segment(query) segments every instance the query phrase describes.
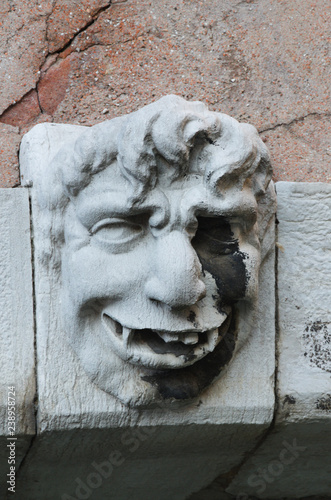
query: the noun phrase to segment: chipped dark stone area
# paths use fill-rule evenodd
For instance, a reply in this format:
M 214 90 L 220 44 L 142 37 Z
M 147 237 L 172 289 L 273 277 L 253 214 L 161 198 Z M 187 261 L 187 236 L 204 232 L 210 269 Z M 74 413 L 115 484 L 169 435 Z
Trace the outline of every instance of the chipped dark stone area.
M 290 395 L 286 395 L 283 401 L 283 405 L 288 404 L 293 405 L 297 402 L 296 401 L 294 397 Z
M 315 408 L 324 411 L 329 412 L 331 413 L 331 394 L 327 394 L 327 395 L 318 399 L 315 403 Z
M 220 298 L 220 307 L 232 305 L 237 301 L 244 298 L 249 278 L 244 261 L 246 256 L 240 251 L 238 242 L 234 237 L 230 224 L 225 218 L 220 218 L 198 217 L 198 229 L 195 236 L 192 241 L 192 245 L 195 249 L 201 262 L 203 269 L 209 272 L 214 278 L 216 282 Z
M 331 358 L 330 354 L 331 342 L 331 331 L 329 322 L 324 322 L 320 320 L 317 320 L 312 322 L 307 323 L 303 337 L 305 348 L 304 356 L 309 360 L 310 364 L 314 365 L 323 370 L 331 373 Z
M 190 313 L 188 317 L 187 316 L 188 321 L 191 321 L 189 322 L 194 323 L 196 318 L 196 313 L 194 311 L 190 311 Z

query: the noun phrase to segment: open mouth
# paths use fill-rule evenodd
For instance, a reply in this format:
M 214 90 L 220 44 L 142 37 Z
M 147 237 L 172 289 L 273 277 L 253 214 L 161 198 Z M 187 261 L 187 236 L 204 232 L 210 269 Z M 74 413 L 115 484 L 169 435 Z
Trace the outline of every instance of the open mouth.
M 102 321 L 109 335 L 108 336 L 113 348 L 121 358 L 134 364 L 145 366 L 146 368 L 163 369 L 173 369 L 180 368 L 191 365 L 214 350 L 217 345 L 224 336 L 228 328 L 231 314 L 224 314 L 224 320 L 220 326 L 204 331 L 198 331 L 194 330 L 186 331 L 176 331 L 156 330 L 147 328 L 143 329 L 134 329 L 126 327 L 103 312 L 102 315 Z

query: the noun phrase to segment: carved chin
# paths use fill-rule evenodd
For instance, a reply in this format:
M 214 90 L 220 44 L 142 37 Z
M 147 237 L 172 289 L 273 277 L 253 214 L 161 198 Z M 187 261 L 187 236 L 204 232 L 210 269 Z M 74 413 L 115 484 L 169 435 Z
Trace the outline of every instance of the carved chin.
M 226 333 L 230 322 L 230 315 L 225 316 L 222 324 L 211 329 L 204 331 L 191 330 L 189 331 L 172 331 L 145 329 L 134 329 L 128 328 L 112 318 L 104 312 L 102 314 L 102 322 L 114 350 L 120 358 L 133 364 L 154 369 L 176 369 L 185 367 L 193 364 L 212 352 Z

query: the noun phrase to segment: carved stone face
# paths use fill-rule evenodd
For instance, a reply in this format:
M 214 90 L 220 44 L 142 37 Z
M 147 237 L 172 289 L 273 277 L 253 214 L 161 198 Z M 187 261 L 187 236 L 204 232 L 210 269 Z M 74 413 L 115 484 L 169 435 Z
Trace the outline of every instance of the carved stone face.
M 164 174 L 159 175 L 157 186 L 140 202 L 131 203 L 129 198 L 130 186 L 115 164 L 97 175 L 68 207 L 65 222 L 65 243 L 62 260 L 66 329 L 84 367 L 101 386 L 121 399 L 128 397 L 127 386 L 133 384 L 134 403 L 148 404 L 157 398 L 154 378 L 158 378 L 166 385 L 167 397 L 183 399 L 197 395 L 201 389 L 196 379 L 188 389 L 185 378 L 201 379 L 199 362 L 213 354 L 233 323 L 234 305 L 243 298 L 254 298 L 259 264 L 259 243 L 256 232 L 256 201 L 250 190 L 234 191 L 222 200 L 212 195 L 204 184 L 201 174 L 190 173 L 173 181 Z M 174 375 L 177 381 L 174 387 Z
M 75 142 L 69 142 L 57 152 L 47 170 L 32 178 L 39 196 L 39 205 L 50 214 L 41 218 L 45 223 L 44 232 L 50 234 L 40 260 L 54 269 L 62 295 L 62 318 L 65 331 L 82 367 L 96 385 L 128 405 L 147 406 L 189 400 L 197 396 L 215 380 L 253 328 L 263 235 L 273 214 L 273 194 L 268 187 L 271 173 L 267 150 L 254 128 L 220 113 L 212 113 L 201 103 L 189 103 L 176 96 L 168 96 L 134 113 L 99 124 L 84 131 Z

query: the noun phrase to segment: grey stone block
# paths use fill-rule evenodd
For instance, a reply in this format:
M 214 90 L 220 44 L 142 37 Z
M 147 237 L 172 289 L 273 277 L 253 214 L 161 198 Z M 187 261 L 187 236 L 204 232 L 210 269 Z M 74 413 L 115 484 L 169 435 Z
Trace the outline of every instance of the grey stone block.
M 15 438 L 15 468 L 16 474 L 29 446 L 31 439 L 35 432 L 34 402 L 35 392 L 34 342 L 33 321 L 32 278 L 30 236 L 29 202 L 27 189 L 0 189 L 0 196 L 0 346 L 1 368 L 0 405 L 0 491 L 3 496 L 7 489 L 7 475 L 10 466 L 8 462 L 9 449 L 7 445 Z M 15 421 L 15 430 L 8 426 L 8 417 L 14 417 L 7 410 L 8 393 L 10 397 L 10 402 L 15 402 Z

